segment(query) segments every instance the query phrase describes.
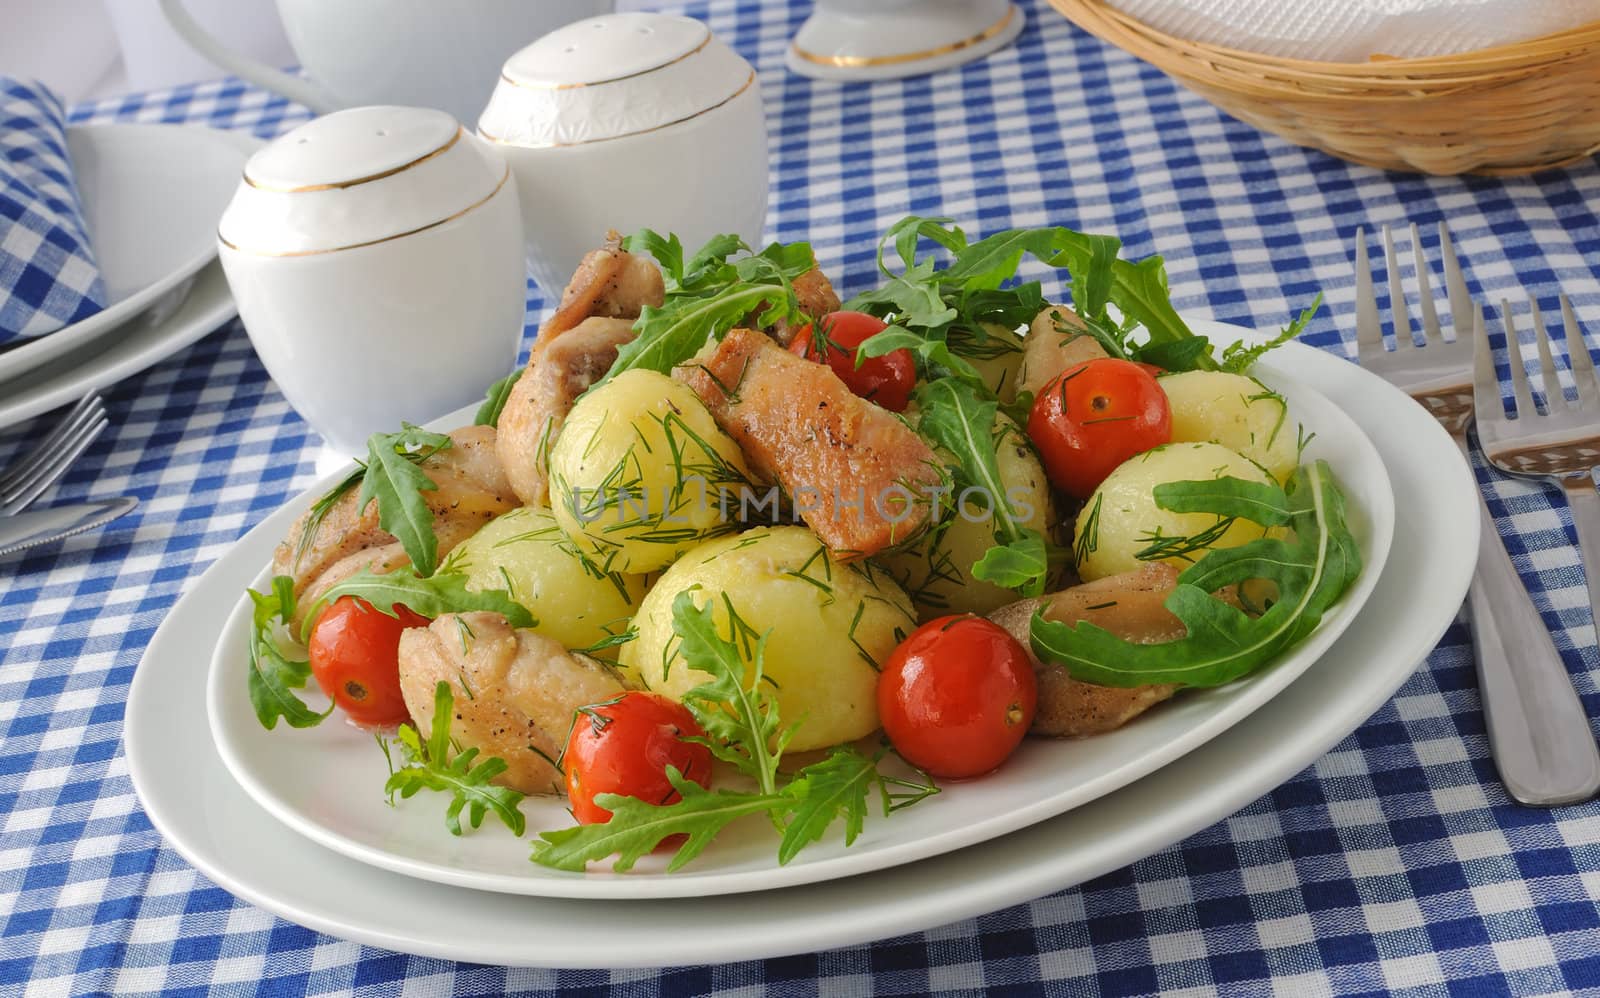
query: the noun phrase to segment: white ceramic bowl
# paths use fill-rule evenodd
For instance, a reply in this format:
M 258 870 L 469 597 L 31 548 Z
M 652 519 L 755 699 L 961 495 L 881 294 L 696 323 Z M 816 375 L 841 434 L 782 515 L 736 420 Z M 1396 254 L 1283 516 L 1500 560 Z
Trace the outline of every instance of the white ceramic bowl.
M 610 228 L 628 234 L 642 227 L 677 233 L 689 253 L 715 234 L 734 231 L 754 247 L 761 237 L 768 196 L 767 134 L 759 86 L 753 67 L 695 19 L 643 12 L 608 15 L 570 24 L 547 35 L 511 57 L 477 127 L 479 135 L 495 145 L 511 165 L 522 205 L 529 268 L 547 296 L 559 293 L 586 252 L 599 246 Z
M 370 433 L 398 429 L 401 420 L 422 424 L 471 401 L 513 367 L 523 326 L 525 299 L 521 222 L 516 187 L 501 156 L 442 111 L 386 106 L 353 109 L 321 117 L 286 134 L 253 156 L 218 229 L 221 261 L 252 344 L 291 404 L 338 452 L 360 454 Z

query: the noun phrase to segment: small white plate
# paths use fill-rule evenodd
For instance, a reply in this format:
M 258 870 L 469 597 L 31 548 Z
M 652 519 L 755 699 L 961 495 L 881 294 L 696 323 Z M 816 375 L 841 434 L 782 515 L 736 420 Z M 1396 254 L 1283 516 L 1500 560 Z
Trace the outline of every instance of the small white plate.
M 326 723 L 309 730 L 263 729 L 246 697 L 247 654 L 252 604 L 241 592 L 212 657 L 207 706 L 218 751 L 235 778 L 260 805 L 293 829 L 354 859 L 420 878 L 477 889 L 543 896 L 600 899 L 685 897 L 768 890 L 872 872 L 992 839 L 1082 805 L 1180 758 L 1257 710 L 1304 672 L 1353 620 L 1377 582 L 1392 541 L 1394 509 L 1387 473 L 1372 443 L 1340 408 L 1312 389 L 1280 374 L 1268 383 L 1290 400 L 1289 428 L 1298 422 L 1316 434 L 1304 457 L 1329 461 L 1349 498 L 1352 528 L 1362 551 L 1364 574 L 1310 637 L 1266 670 L 1225 687 L 1187 692 L 1112 733 L 1081 741 L 1030 739 L 997 772 L 977 780 L 946 783 L 939 794 L 892 817 L 869 820 L 864 833 L 847 849 L 837 831 L 779 867 L 773 830 L 758 820 L 731 825 L 696 861 L 678 873 L 666 874 L 667 854 L 653 854 L 626 874 L 613 874 L 601 863 L 586 873 L 555 871 L 529 862 L 529 845 L 495 822 L 457 838 L 443 828 L 442 801 L 425 797 L 389 804 L 381 791 L 389 766 L 369 734 L 345 723 Z M 521 804 L 532 832 L 571 826 L 564 798 L 530 797 Z M 289 520 L 349 469 L 327 479 L 258 529 L 285 529 Z M 438 423 L 441 430 L 471 419 L 467 409 Z M 269 571 L 260 571 L 251 582 L 260 591 L 268 589 Z
M 125 325 L 163 304 L 169 313 L 184 293 L 184 283 L 216 256 L 216 223 L 240 178 L 246 158 L 263 143 L 249 135 L 204 128 L 169 125 L 114 124 L 68 128 L 68 142 L 93 248 L 107 288 L 109 303 L 103 311 L 48 335 L 21 343 L 0 353 L 0 391 L 9 396 L 17 386 L 38 384 L 38 368 L 107 336 L 119 337 Z
M 213 262 L 203 267 L 175 311 L 152 310 L 124 325 L 109 342 L 95 341 L 54 359 L 14 381 L 0 383 L 0 429 L 70 403 L 146 369 L 225 324 L 237 314 L 221 265 Z
M 1392 554 L 1364 611 L 1339 641 L 1272 703 L 1208 744 L 1138 782 L 1067 813 L 990 842 L 878 873 L 770 893 L 636 903 L 529 898 L 465 890 L 395 875 L 347 859 L 285 829 L 238 787 L 214 753 L 194 664 L 211 654 L 239 590 L 252 582 L 277 542 L 282 520 L 250 531 L 197 581 L 163 621 L 136 670 L 125 711 L 125 745 L 130 777 L 148 816 L 170 845 L 212 881 L 245 900 L 307 927 L 364 944 L 442 959 L 525 966 L 619 968 L 711 963 L 815 952 L 929 928 L 1032 899 L 1123 867 L 1224 818 L 1312 763 L 1393 695 L 1456 617 L 1472 573 L 1478 526 L 1474 481 L 1451 440 L 1423 410 L 1388 384 L 1347 362 L 1310 348 L 1290 344 L 1263 366 L 1292 374 L 1345 408 L 1373 441 L 1391 474 L 1398 519 Z

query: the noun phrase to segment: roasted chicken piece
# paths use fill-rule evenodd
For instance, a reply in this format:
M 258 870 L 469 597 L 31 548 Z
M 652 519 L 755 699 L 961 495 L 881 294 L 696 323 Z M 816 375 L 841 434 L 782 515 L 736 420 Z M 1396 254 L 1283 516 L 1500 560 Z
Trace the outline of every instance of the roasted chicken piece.
M 631 319 L 591 317 L 548 342 L 541 342 L 527 368 L 512 389 L 500 417 L 497 449 L 508 479 L 517 496 L 527 505 L 548 504 L 548 457 L 551 446 L 576 398 L 607 373 L 616 360 L 619 347 L 635 338 Z
M 943 472 L 929 445 L 896 416 L 854 395 L 829 367 L 794 356 L 754 329 L 732 329 L 713 350 L 674 370 L 674 376 L 691 387 L 741 449 L 755 473 L 782 486 L 809 527 L 839 558 L 866 557 L 918 533 L 929 516 L 932 490 L 942 482 Z
M 841 309 L 841 302 L 830 281 L 817 265 L 813 264 L 811 268 L 792 281 L 792 286 L 800 310 L 808 320 L 814 320 Z M 775 324 L 763 330 L 781 345 L 788 346 L 793 339 L 799 327 L 793 327 L 785 320 L 779 319 Z M 754 326 L 763 309 L 757 309 L 745 317 L 746 324 Z
M 1123 688 L 1106 687 L 1074 680 L 1063 667 L 1041 662 L 1033 653 L 1029 642 L 1030 623 L 1035 611 L 1042 608 L 1044 618 L 1072 625 L 1086 620 L 1125 640 L 1145 644 L 1163 643 L 1187 636 L 1183 625 L 1163 604 L 1175 586 L 1179 571 L 1163 563 L 1151 563 L 1137 570 L 1079 585 L 1057 593 L 1013 603 L 996 611 L 989 617 L 1016 637 L 1032 658 L 1038 683 L 1038 703 L 1031 733 L 1062 737 L 1083 737 L 1114 730 L 1158 703 L 1171 697 L 1178 687 L 1166 684 Z
M 603 247 L 586 255 L 571 278 L 554 313 L 540 328 L 537 346 L 543 346 L 592 316 L 633 319 L 638 317 L 644 306 L 660 307 L 664 301 L 664 281 L 658 266 L 648 257 L 635 255 L 621 248 L 621 235 L 611 230 Z
M 548 503 L 547 457 L 550 445 L 577 396 L 607 372 L 616 359 L 618 347 L 633 338 L 632 324 L 645 306 L 660 307 L 664 301 L 664 281 L 655 261 L 620 249 L 621 236 L 610 231 L 605 246 L 586 255 L 564 291 L 558 308 L 540 329 L 529 362 L 509 394 L 499 422 L 499 454 L 515 493 L 527 505 Z
M 1023 356 L 1018 373 L 1017 389 L 1035 394 L 1060 373 L 1079 363 L 1109 356 L 1097 340 L 1086 332 L 1083 320 L 1069 309 L 1059 306 L 1049 306 L 1031 321 L 1028 335 L 1024 339 Z
M 385 571 L 407 562 L 394 536 L 380 527 L 376 501 L 358 506 L 359 486 L 348 489 L 328 510 L 308 537 L 307 528 L 313 512 L 303 513 L 274 552 L 273 574 L 293 577 L 300 614 L 323 592 L 366 566 Z M 437 484 L 437 489 L 420 493 L 433 515 L 440 557 L 495 516 L 518 505 L 496 453 L 494 427 L 468 426 L 450 432 L 452 444 L 422 461 L 419 468 Z
M 568 652 L 559 642 L 529 630 L 514 630 L 503 615 L 485 612 L 442 615 L 428 626 L 403 631 L 398 650 L 400 686 L 412 719 L 423 733 L 431 729 L 437 683 L 444 681 L 451 685 L 455 711 L 450 734 L 463 748 L 478 747 L 482 757 L 499 757 L 509 766 L 494 782 L 526 794 L 562 794 L 564 780 L 554 765 L 565 745 L 577 708 L 615 698 L 625 689 L 608 665 L 583 655 Z

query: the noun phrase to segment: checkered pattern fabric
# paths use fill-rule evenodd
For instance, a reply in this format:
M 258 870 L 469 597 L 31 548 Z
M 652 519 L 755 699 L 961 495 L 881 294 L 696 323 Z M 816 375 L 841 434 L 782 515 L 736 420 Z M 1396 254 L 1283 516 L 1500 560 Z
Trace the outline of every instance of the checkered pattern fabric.
M 113 426 L 53 495 L 137 494 L 142 507 L 109 528 L 0 566 L 0 992 L 224 993 L 400 993 L 843 994 L 982 993 L 1127 995 L 1140 993 L 1493 995 L 1600 991 L 1600 804 L 1531 811 L 1509 803 L 1490 759 L 1466 631 L 1459 623 L 1389 703 L 1317 763 L 1223 822 L 1125 869 L 1047 898 L 931 931 L 833 952 L 724 966 L 634 972 L 539 971 L 460 965 L 375 950 L 316 934 L 241 903 L 187 867 L 154 833 L 132 791 L 118 737 L 134 665 L 165 611 L 226 546 L 313 479 L 314 440 L 265 374 L 236 322 L 107 394 Z M 972 232 L 1051 222 L 1121 234 L 1129 253 L 1165 255 L 1176 300 L 1185 311 L 1271 329 L 1324 293 L 1308 342 L 1353 356 L 1352 236 L 1358 225 L 1449 219 L 1475 296 L 1494 301 L 1569 293 L 1588 328 L 1600 334 L 1600 172 L 1592 162 L 1526 179 L 1440 179 L 1384 174 L 1291 146 L 1227 116 L 1148 67 L 1078 31 L 1042 3 L 1023 2 L 1029 24 L 1016 46 L 985 61 L 934 77 L 866 85 L 822 85 L 786 73 L 782 50 L 807 13 L 805 4 L 746 0 L 690 9 L 759 66 L 772 134 L 774 180 L 769 235 L 810 241 L 846 294 L 871 285 L 876 234 L 906 212 L 955 216 Z M 1478 470 L 1500 527 L 1592 717 L 1600 717 L 1600 657 L 1568 511 L 1558 495 Z M 78 108 L 74 120 L 186 120 L 271 135 L 304 118 L 298 110 L 234 81 Z M 44 421 L 0 435 L 1 461 Z
M 66 111 L 58 97 L 43 85 L 0 76 L 0 343 L 47 334 L 102 310 L 107 303 L 105 288 L 93 256 L 72 171 L 65 135 Z

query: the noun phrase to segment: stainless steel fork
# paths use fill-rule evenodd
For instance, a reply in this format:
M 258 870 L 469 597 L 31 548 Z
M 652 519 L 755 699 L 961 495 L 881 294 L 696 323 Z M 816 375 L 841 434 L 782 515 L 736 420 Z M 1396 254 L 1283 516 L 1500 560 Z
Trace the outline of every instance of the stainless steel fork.
M 92 394 L 78 403 L 24 456 L 0 474 L 0 516 L 8 516 L 22 511 L 58 480 L 108 426 L 108 419 L 104 403 L 99 394 Z
M 1480 492 L 1479 556 L 1469 594 L 1469 611 L 1487 730 L 1496 764 L 1509 795 L 1526 805 L 1549 806 L 1587 799 L 1600 789 L 1600 752 L 1562 661 L 1507 552 Z M 1396 349 L 1385 351 L 1364 231 L 1357 232 L 1357 344 L 1360 363 L 1408 393 L 1438 419 L 1470 462 L 1468 435 L 1474 416 L 1473 338 L 1463 334 L 1470 328 L 1481 328 L 1482 315 L 1469 296 L 1444 223 L 1438 229 L 1455 339 L 1445 340 L 1433 299 L 1429 267 L 1414 224 L 1410 228 L 1426 346 L 1416 346 L 1391 232 L 1386 225 L 1383 232 L 1388 286 L 1395 329 Z

